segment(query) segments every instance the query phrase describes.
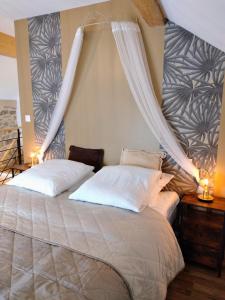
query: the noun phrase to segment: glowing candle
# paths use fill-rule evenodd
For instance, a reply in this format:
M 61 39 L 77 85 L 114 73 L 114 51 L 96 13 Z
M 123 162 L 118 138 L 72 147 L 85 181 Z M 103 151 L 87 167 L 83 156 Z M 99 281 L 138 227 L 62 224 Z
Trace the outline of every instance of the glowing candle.
M 209 188 L 208 187 L 209 181 L 206 177 L 206 179 L 204 179 L 203 183 L 204 181 L 204 186 L 203 197 L 204 199 L 208 199 L 209 197 Z

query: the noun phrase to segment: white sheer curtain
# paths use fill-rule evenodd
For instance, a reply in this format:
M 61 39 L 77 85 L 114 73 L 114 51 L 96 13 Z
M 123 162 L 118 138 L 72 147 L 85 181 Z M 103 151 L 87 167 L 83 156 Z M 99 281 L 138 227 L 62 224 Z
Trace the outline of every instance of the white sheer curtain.
M 42 161 L 44 156 L 45 151 L 47 150 L 54 138 L 59 128 L 61 123 L 68 104 L 73 85 L 74 78 L 76 73 L 76 70 L 78 63 L 83 43 L 83 37 L 84 35 L 83 28 L 79 27 L 76 32 L 73 42 L 71 50 L 66 69 L 63 81 L 58 100 L 57 99 L 56 105 L 53 112 L 48 132 L 43 143 L 41 147 L 39 159 Z
M 119 54 L 122 65 L 130 88 L 137 105 L 149 127 L 155 137 L 169 155 L 187 172 L 198 179 L 198 169 L 193 165 L 191 160 L 187 156 L 177 140 L 173 132 L 169 126 L 162 112 L 157 100 L 153 87 L 142 37 L 139 25 L 131 22 L 112 22 L 111 24 L 112 30 Z
M 163 115 L 155 95 L 148 66 L 146 55 L 139 25 L 131 22 L 111 22 L 112 30 L 119 54 L 128 82 L 130 88 L 134 98 L 144 118 L 155 137 L 169 155 L 186 171 L 198 179 L 198 170 L 188 158 L 177 140 L 174 134 Z M 54 110 L 47 135 L 41 148 L 41 152 L 40 159 L 42 160 L 45 152 L 53 140 L 63 119 L 64 114 L 68 104 L 72 88 L 78 62 L 83 43 L 83 37 L 84 35 L 83 28 L 79 27 L 75 35 L 70 54 L 59 97 Z

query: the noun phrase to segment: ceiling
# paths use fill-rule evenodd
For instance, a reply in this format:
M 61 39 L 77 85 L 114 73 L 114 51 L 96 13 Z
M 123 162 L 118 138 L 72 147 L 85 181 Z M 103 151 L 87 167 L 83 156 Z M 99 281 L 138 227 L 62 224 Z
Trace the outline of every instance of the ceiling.
M 14 36 L 15 35 L 14 28 L 14 23 L 12 19 L 10 19 L 0 16 L 0 32 L 2 32 L 6 34 Z
M 0 0 L 0 16 L 14 20 L 22 19 L 26 18 L 55 12 L 69 9 L 89 5 L 108 1 L 110 0 Z
M 164 0 L 160 0 L 162 6 L 168 19 L 188 30 L 209 43 L 225 52 L 225 0 Z
M 168 0 L 159 0 L 167 18 L 172 21 L 203 39 L 209 43 L 225 52 L 225 0 Z M 0 32 L 1 30 L 1 26 L 6 27 L 6 21 L 1 22 L 1 17 L 11 20 L 16 20 L 50 13 L 93 4 L 102 2 L 111 1 L 109 0 L 0 0 Z

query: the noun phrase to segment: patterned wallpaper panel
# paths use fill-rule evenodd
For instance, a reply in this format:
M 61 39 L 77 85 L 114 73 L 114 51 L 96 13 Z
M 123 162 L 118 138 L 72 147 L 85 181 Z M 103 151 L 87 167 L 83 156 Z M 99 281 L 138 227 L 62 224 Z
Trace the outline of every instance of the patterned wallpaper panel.
M 221 108 L 225 63 L 225 53 L 212 46 L 184 29 L 169 21 L 166 26 L 165 39 L 164 62 L 163 99 L 163 103 L 162 107 L 164 115 L 169 122 L 177 137 L 186 152 L 198 168 L 202 168 L 207 170 L 213 175 L 214 169 L 216 164 Z M 196 184 L 192 178 L 184 171 L 168 156 L 163 167 L 166 172 L 176 174 L 175 178 L 171 184 L 173 189 L 180 191 L 192 191 L 196 190 Z
M 61 59 L 61 42 L 60 19 L 60 14 L 57 13 L 30 18 L 28 24 L 29 35 L 30 57 L 32 87 L 33 103 L 34 123 L 36 142 L 38 146 L 42 144 L 47 133 L 52 114 L 58 97 L 62 82 Z M 64 125 L 62 123 L 56 136 L 46 153 L 46 158 L 65 158 L 65 144 Z

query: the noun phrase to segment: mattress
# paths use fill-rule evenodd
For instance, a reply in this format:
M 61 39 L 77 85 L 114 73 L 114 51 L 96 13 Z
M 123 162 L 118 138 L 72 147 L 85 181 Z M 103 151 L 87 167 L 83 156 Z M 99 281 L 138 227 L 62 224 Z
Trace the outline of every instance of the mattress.
M 141 213 L 136 213 L 118 208 L 99 205 L 70 200 L 67 199 L 71 191 L 66 192 L 54 198 L 13 186 L 5 186 L 0 187 L 0 226 L 41 240 L 63 246 L 102 261 L 113 266 L 128 284 L 131 290 L 132 294 L 134 300 L 162 300 L 166 298 L 167 286 L 184 267 L 184 263 L 181 251 L 173 231 L 167 220 L 158 212 L 151 208 L 147 208 Z
M 158 200 L 156 205 L 152 207 L 153 209 L 157 211 L 165 217 L 169 222 L 171 225 L 174 221 L 176 216 L 177 206 L 179 202 L 180 201 L 179 196 L 176 192 L 166 191 L 162 192 L 160 192 Z

